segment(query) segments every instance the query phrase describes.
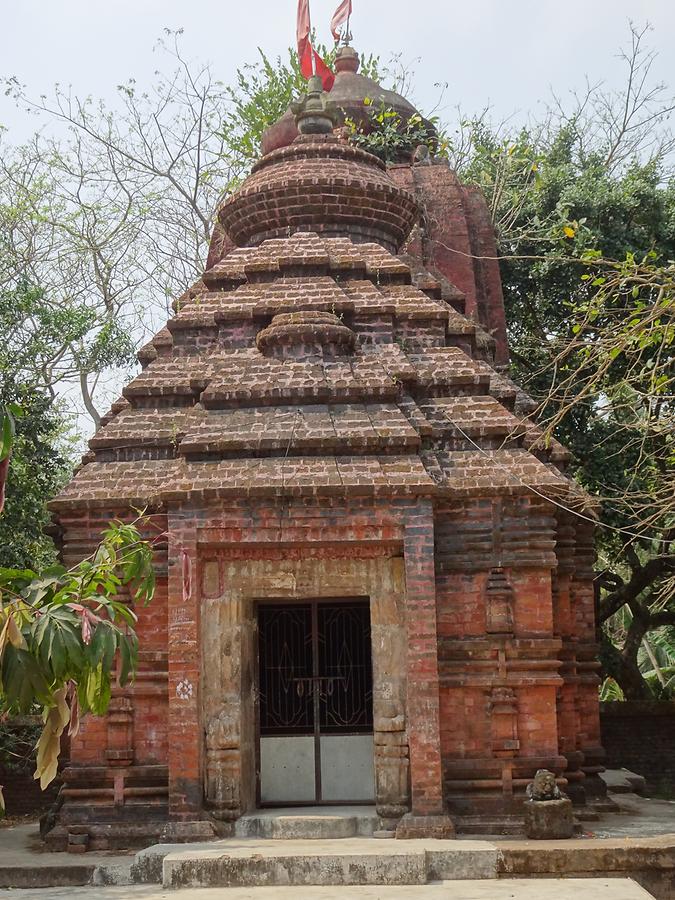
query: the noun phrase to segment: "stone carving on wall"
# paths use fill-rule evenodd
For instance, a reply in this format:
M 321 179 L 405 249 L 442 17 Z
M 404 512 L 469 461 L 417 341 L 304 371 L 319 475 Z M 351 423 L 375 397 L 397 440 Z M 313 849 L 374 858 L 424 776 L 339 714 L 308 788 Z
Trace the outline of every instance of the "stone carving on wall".
M 393 701 L 379 702 L 374 722 L 375 763 L 376 785 L 376 804 L 378 815 L 386 819 L 398 819 L 408 811 L 410 806 L 409 773 L 409 749 L 407 737 L 405 716 L 402 705 Z
M 513 591 L 506 577 L 502 567 L 493 567 L 489 574 L 486 587 L 486 632 L 493 634 L 513 634 Z
M 235 820 L 241 814 L 240 791 L 239 787 L 240 777 L 240 739 L 238 718 L 222 708 L 219 713 L 211 718 L 206 725 L 206 771 L 205 786 L 206 800 L 216 817 L 228 821 Z
M 176 695 L 179 700 L 188 700 L 192 698 L 194 689 L 192 684 L 188 679 L 183 679 L 176 685 Z
M 488 705 L 491 727 L 491 747 L 494 753 L 499 756 L 514 756 L 520 745 L 518 737 L 517 716 L 518 705 L 515 693 L 511 688 L 500 686 L 493 688 L 489 696 Z

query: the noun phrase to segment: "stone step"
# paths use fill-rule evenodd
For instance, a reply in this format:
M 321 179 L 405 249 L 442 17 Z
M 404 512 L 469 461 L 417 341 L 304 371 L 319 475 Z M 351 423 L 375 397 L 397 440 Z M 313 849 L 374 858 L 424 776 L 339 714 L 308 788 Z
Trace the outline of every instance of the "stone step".
M 92 864 L 72 865 L 57 865 L 46 866 L 26 865 L 10 866 L 0 866 L 0 889 L 14 889 L 85 886 L 91 883 L 96 866 Z
M 604 772 L 600 773 L 600 777 L 605 783 L 609 792 L 614 793 L 629 793 L 644 794 L 646 787 L 645 778 L 627 769 L 623 768 L 621 769 L 606 769 Z
M 370 837 L 380 829 L 380 820 L 373 807 L 354 807 L 353 812 L 346 807 L 336 808 L 329 807 L 319 808 L 314 807 L 301 809 L 277 809 L 266 811 L 260 810 L 243 816 L 237 820 L 235 827 L 235 836 L 241 838 L 253 838 L 277 840 L 319 840 L 342 839 L 359 836 Z
M 478 841 L 408 840 L 348 838 L 312 842 L 311 846 L 303 846 L 294 841 L 243 839 L 233 838 L 191 848 L 175 848 L 164 856 L 162 867 L 162 883 L 166 888 L 199 887 L 248 887 L 282 885 L 420 885 L 444 879 L 497 878 L 498 852 L 494 845 Z
M 483 815 L 475 816 L 452 815 L 458 834 L 465 835 L 488 835 L 492 836 L 523 835 L 523 820 L 522 815 L 516 816 L 487 816 Z

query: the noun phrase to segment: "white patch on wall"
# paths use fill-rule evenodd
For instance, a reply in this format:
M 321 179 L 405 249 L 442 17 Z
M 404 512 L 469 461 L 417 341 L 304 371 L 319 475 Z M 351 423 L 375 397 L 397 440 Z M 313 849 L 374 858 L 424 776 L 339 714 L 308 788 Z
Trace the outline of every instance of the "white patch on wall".
M 191 682 L 186 679 L 182 679 L 176 686 L 176 696 L 182 700 L 189 700 L 193 695 L 193 686 Z

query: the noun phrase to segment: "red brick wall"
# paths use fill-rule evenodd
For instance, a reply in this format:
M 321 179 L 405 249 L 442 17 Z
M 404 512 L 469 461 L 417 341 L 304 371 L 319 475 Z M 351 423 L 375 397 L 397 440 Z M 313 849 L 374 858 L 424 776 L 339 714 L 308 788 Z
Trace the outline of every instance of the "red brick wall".
M 521 781 L 542 764 L 564 770 L 559 751 L 598 746 L 596 682 L 580 683 L 576 673 L 555 702 L 562 683 L 558 673 L 562 636 L 592 629 L 592 598 L 586 572 L 574 568 L 574 553 L 567 558 L 570 574 L 556 576 L 555 619 L 551 572 L 555 570 L 555 519 L 548 504 L 536 497 L 475 499 L 432 510 L 431 501 L 354 499 L 293 499 L 283 502 L 243 500 L 211 508 L 184 508 L 170 520 L 169 577 L 165 576 L 165 550 L 159 549 L 157 593 L 150 607 L 139 609 L 140 671 L 133 693 L 133 744 L 135 764 L 169 763 L 172 816 L 192 819 L 202 807 L 203 742 L 200 700 L 199 544 L 219 548 L 219 554 L 245 558 L 364 555 L 387 546 L 404 550 L 409 615 L 408 704 L 412 795 L 414 812 L 440 812 L 443 803 L 441 770 L 451 773 L 461 760 L 471 764 L 472 778 L 510 784 L 516 763 Z M 486 593 L 491 570 L 497 561 L 512 592 L 513 634 L 498 636 L 488 633 Z M 104 765 L 111 737 L 107 720 L 87 719 L 72 746 L 73 765 Z M 86 517 L 85 527 L 71 529 L 69 542 L 95 542 L 101 520 Z M 191 586 L 184 587 L 183 549 L 190 555 Z

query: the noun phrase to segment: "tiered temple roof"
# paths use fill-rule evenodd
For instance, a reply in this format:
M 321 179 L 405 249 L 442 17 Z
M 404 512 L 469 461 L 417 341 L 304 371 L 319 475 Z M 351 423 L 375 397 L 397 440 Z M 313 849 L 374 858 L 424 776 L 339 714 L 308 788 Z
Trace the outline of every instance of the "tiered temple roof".
M 104 505 L 112 498 L 155 508 L 178 498 L 345 493 L 459 495 L 484 492 L 519 493 L 531 489 L 560 496 L 577 492 L 562 470 L 568 454 L 555 442 L 546 446 L 536 425 L 514 412 L 518 388 L 478 355 L 475 324 L 442 298 L 440 284 L 431 277 L 421 283 L 409 266 L 377 244 L 303 231 L 236 250 L 204 274 L 203 280 L 178 305 L 173 319 L 139 354 L 145 368 L 124 388 L 124 399 L 115 404 L 92 440 L 84 466 L 54 504 L 55 509 Z

